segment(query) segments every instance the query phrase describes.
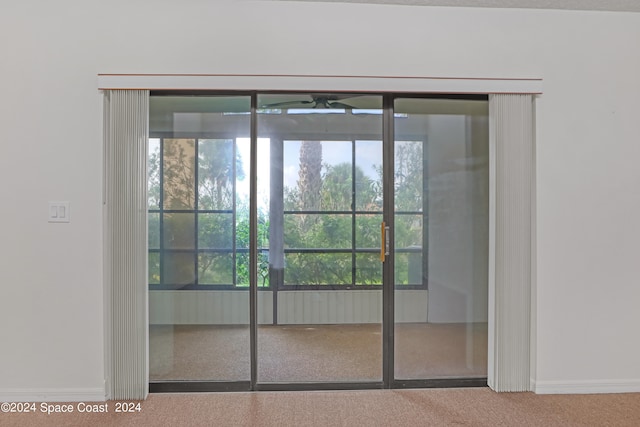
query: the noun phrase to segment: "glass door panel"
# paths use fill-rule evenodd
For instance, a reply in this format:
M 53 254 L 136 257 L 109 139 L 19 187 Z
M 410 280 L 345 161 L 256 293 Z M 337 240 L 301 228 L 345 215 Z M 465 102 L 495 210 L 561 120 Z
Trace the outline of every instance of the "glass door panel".
M 249 159 L 247 142 L 250 132 L 250 96 L 154 96 L 150 98 L 150 129 L 148 177 L 149 211 L 149 325 L 150 381 L 250 381 L 248 242 Z
M 394 292 L 395 312 L 394 379 L 422 379 L 466 377 L 485 377 L 487 372 L 487 312 L 489 187 L 488 122 L 488 104 L 486 100 L 465 100 L 397 98 L 394 105 L 394 193 Z
M 258 223 L 269 225 L 257 250 L 266 257 L 268 285 L 259 292 L 258 305 L 258 346 L 257 379 L 259 383 L 344 382 L 382 381 L 382 269 L 378 256 L 380 223 L 382 219 L 382 97 L 336 94 L 271 94 L 258 96 Z
M 234 382 L 241 388 L 272 384 L 335 383 L 383 383 L 393 385 L 394 381 L 486 377 L 487 368 L 489 165 L 487 99 L 441 99 L 386 95 L 384 115 L 382 95 L 344 94 L 254 94 L 257 107 L 252 113 L 251 96 L 203 95 L 196 96 L 152 95 L 150 99 L 149 182 L 149 322 L 150 382 L 158 383 L 205 381 L 221 389 Z M 392 241 L 386 263 L 381 262 L 382 222 L 386 221 Z M 251 218 L 249 199 L 255 195 L 257 218 Z M 255 164 L 256 186 L 251 186 L 250 164 Z M 256 312 L 251 312 L 251 296 L 255 296 Z M 257 267 L 249 264 L 256 250 Z M 383 177 L 383 151 L 392 164 L 385 162 Z M 384 128 L 384 123 L 393 124 L 393 131 Z

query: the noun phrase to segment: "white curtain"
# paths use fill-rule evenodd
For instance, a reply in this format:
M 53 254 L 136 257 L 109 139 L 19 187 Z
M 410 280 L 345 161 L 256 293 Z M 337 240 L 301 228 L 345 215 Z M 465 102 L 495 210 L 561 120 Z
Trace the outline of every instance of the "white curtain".
M 148 106 L 149 92 L 145 90 L 104 90 L 104 168 L 105 262 L 106 334 L 107 338 L 105 359 L 107 384 L 107 398 L 112 399 L 145 399 L 148 394 L 148 326 L 147 253 L 147 168 Z
M 527 391 L 531 389 L 531 324 L 532 281 L 535 234 L 534 229 L 535 190 L 534 167 L 535 157 L 533 123 L 533 96 L 526 94 L 498 94 L 490 96 L 491 133 L 494 164 L 494 186 L 495 231 L 493 235 L 495 252 L 490 267 L 495 285 L 490 297 L 490 333 L 489 341 L 491 357 L 488 372 L 488 384 L 494 391 Z

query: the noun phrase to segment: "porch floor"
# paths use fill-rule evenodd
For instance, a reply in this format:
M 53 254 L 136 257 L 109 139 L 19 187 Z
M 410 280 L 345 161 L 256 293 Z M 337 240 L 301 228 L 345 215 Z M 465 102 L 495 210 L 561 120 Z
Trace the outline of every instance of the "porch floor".
M 343 324 L 339 325 L 261 325 L 258 329 L 258 383 L 284 382 L 341 382 L 382 381 L 382 329 L 380 324 Z M 209 325 L 151 325 L 150 330 L 150 381 L 175 380 L 241 381 L 250 379 L 249 326 Z M 484 377 L 487 373 L 487 323 L 463 324 L 403 323 L 395 326 L 395 379 L 425 379 L 449 377 Z

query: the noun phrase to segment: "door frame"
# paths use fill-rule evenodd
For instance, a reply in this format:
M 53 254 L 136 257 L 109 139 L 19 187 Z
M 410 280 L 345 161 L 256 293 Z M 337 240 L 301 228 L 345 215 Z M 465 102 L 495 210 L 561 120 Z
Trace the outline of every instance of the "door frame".
M 230 90 L 297 91 L 301 89 L 323 92 L 343 91 L 437 93 L 460 93 L 494 95 L 503 94 L 527 95 L 533 100 L 535 96 L 542 94 L 542 78 L 525 79 L 519 78 L 456 78 L 404 76 L 318 76 L 298 75 L 202 74 L 198 75 L 178 74 L 98 74 L 97 87 L 101 91 L 136 90 Z M 492 342 L 492 334 L 499 334 L 495 321 L 496 305 L 501 305 L 496 294 L 493 262 L 499 263 L 495 256 L 496 218 L 495 195 L 492 195 L 490 209 L 490 269 L 489 294 L 489 372 L 490 380 L 499 365 L 495 359 L 495 354 L 501 344 Z M 105 351 L 105 361 L 112 360 L 115 349 L 113 342 L 116 338 L 111 336 L 111 321 L 123 308 L 114 306 L 109 295 L 113 286 L 108 273 L 113 267 L 109 258 L 105 257 Z M 506 240 L 535 251 L 535 238 L 522 239 L 518 236 L 511 237 L 507 233 Z M 495 156 L 496 129 L 496 121 L 490 123 L 492 160 Z M 532 310 L 532 300 L 525 298 L 515 310 Z M 105 366 L 106 384 L 114 375 L 115 367 L 108 364 Z M 200 388 L 202 392 L 208 388 L 206 382 L 190 383 L 190 389 Z M 495 164 L 491 168 L 491 190 L 495 191 L 496 177 Z M 104 186 L 114 179 L 105 165 Z M 535 180 L 531 192 L 532 209 L 535 209 Z M 107 124 L 106 109 L 100 109 L 101 122 Z M 174 391 L 161 387 L 154 387 L 147 382 L 146 387 L 159 391 Z M 535 339 L 529 334 L 532 350 L 533 356 L 535 347 Z M 105 253 L 111 249 L 109 239 L 105 239 Z M 107 397 L 116 398 L 110 388 L 107 388 Z M 530 224 L 535 231 L 535 211 Z M 105 148 L 110 140 L 109 134 L 105 133 Z M 175 384 L 169 388 L 180 391 L 180 384 Z M 135 306 L 130 310 L 139 311 L 145 307 Z M 105 223 L 105 235 L 111 232 Z M 535 281 L 531 278 L 531 286 L 535 286 Z M 535 358 L 531 357 L 532 369 Z M 109 161 L 105 153 L 104 162 Z M 145 336 L 148 343 L 148 330 Z M 147 287 L 147 283 L 138 285 Z
M 249 300 L 250 381 L 155 381 L 150 383 L 150 392 L 175 392 L 194 391 L 315 390 L 376 389 L 388 388 L 479 387 L 488 385 L 486 378 L 476 378 L 396 379 L 394 375 L 395 321 L 395 241 L 394 236 L 395 206 L 394 199 L 395 157 L 394 100 L 399 97 L 413 97 L 423 99 L 486 99 L 486 97 L 474 95 L 414 94 L 377 93 L 366 94 L 382 97 L 382 144 L 383 196 L 382 219 L 388 228 L 388 255 L 382 263 L 382 374 L 381 381 L 292 382 L 272 383 L 258 382 L 259 357 L 258 352 L 258 262 L 259 258 L 258 237 L 257 187 L 258 175 L 258 96 L 264 92 L 188 91 L 188 95 L 221 95 L 247 97 L 251 99 L 249 178 L 250 182 L 249 205 L 249 265 L 250 277 Z M 162 94 L 177 95 L 186 93 L 170 91 Z M 293 94 L 308 95 L 307 91 L 298 91 Z M 272 318 L 277 319 L 278 312 L 274 311 Z M 276 295 L 274 291 L 274 308 Z

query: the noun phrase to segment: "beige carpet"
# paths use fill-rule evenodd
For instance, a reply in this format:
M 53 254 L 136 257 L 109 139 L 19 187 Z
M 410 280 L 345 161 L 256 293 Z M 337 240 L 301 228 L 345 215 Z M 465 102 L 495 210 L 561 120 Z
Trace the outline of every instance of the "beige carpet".
M 381 326 L 374 324 L 358 325 L 260 326 L 258 333 L 258 382 L 325 382 L 382 381 L 382 345 Z M 210 380 L 223 381 L 246 380 L 250 379 L 249 327 L 230 326 L 181 325 L 177 326 L 152 326 L 150 330 L 150 376 L 152 381 L 173 380 Z M 397 379 L 417 379 L 451 377 L 486 377 L 487 355 L 487 324 L 400 324 L 396 326 L 395 375 Z
M 612 395 L 535 395 L 531 393 L 495 393 L 486 388 L 465 389 L 395 390 L 344 391 L 336 392 L 274 392 L 191 394 L 154 394 L 140 404 L 140 413 L 114 413 L 115 402 L 109 402 L 109 413 L 87 414 L 79 413 L 46 415 L 40 412 L 24 414 L 0 414 L 0 425 L 21 427 L 38 426 L 226 426 L 404 426 L 567 426 L 605 426 L 640 427 L 640 393 Z

